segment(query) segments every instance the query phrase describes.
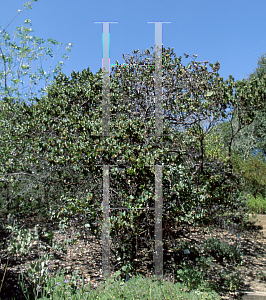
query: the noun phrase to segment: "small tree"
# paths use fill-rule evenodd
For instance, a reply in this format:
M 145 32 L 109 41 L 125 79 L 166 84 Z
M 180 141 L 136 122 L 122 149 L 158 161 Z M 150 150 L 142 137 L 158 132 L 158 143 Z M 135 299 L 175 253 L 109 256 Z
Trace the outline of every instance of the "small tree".
M 265 159 L 265 122 L 266 124 L 265 115 L 265 106 L 261 103 L 256 106 L 251 108 L 250 103 L 246 102 L 246 104 L 243 103 L 245 110 L 253 111 L 255 116 L 249 126 L 241 127 L 240 129 L 233 139 L 232 148 L 232 165 L 235 174 L 241 178 L 241 190 L 247 193 L 255 195 L 259 191 L 265 196 L 265 188 L 263 181 L 264 176 L 262 170 L 264 169 Z M 229 144 L 231 132 L 231 125 L 236 128 L 239 121 L 235 113 L 235 117 L 230 120 L 216 126 L 215 131 L 218 132 L 223 145 L 223 149 L 227 148 Z M 258 67 L 249 75 L 248 79 L 252 84 L 262 82 L 266 79 L 264 78 L 265 72 L 265 55 L 264 55 L 258 59 Z M 262 93 L 261 97 L 264 99 L 263 88 L 258 88 Z M 257 169 L 255 174 L 254 164 Z
M 37 95 L 34 90 L 40 80 L 45 79 L 44 87 L 39 92 L 43 97 L 50 77 L 61 72 L 65 61 L 60 61 L 53 71 L 50 74 L 51 65 L 47 74 L 40 66 L 34 73 L 32 65 L 36 60 L 40 59 L 40 63 L 45 58 L 44 54 L 48 55 L 54 59 L 50 45 L 57 45 L 57 49 L 62 44 L 50 38 L 45 46 L 45 41 L 36 37 L 30 35 L 33 31 L 31 27 L 31 21 L 26 19 L 23 26 L 17 28 L 13 35 L 12 40 L 10 35 L 7 31 L 8 27 L 15 18 L 0 32 L 0 60 L 2 63 L 2 69 L 0 72 L 0 79 L 1 83 L 0 88 L 0 131 L 1 135 L 0 146 L 0 186 L 1 192 L 0 196 L 2 207 L 4 203 L 9 211 L 12 200 L 18 202 L 22 194 L 28 193 L 29 187 L 34 187 L 35 176 L 32 174 L 36 173 L 36 168 L 32 165 L 27 164 L 24 159 L 26 150 L 28 146 L 29 138 L 24 133 L 24 129 L 21 116 L 19 112 L 20 105 L 26 101 L 32 105 Z M 31 3 L 37 0 L 33 0 L 24 4 L 24 8 L 18 11 L 18 15 L 25 9 L 31 9 Z M 66 44 L 66 50 L 70 51 L 71 44 Z M 28 91 L 25 90 L 25 83 L 28 83 Z M 68 57 L 65 53 L 62 57 L 66 60 Z M 16 187 L 16 193 L 10 193 Z M 15 41 L 18 39 L 19 43 Z

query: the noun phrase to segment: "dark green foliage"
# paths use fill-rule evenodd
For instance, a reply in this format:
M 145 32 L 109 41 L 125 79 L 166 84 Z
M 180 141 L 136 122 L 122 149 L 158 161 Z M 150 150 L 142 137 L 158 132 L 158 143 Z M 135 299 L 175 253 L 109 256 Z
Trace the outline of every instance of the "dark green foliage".
M 128 211 L 110 212 L 110 236 L 118 240 L 119 246 L 116 250 L 116 255 L 121 258 L 120 267 L 126 267 L 132 260 L 136 254 L 134 242 L 140 243 L 140 231 L 144 231 L 146 239 L 152 239 L 154 232 L 154 217 L 135 208 L 154 207 L 155 172 L 154 165 L 163 165 L 163 201 L 164 205 L 163 228 L 167 222 L 170 227 L 176 224 L 196 225 L 202 223 L 209 224 L 213 223 L 221 225 L 224 221 L 228 225 L 237 216 L 240 220 L 245 213 L 238 191 L 239 179 L 232 171 L 230 157 L 218 162 L 212 155 L 213 142 L 206 140 L 208 134 L 201 125 L 202 120 L 208 121 L 210 112 L 216 120 L 225 116 L 226 107 L 230 102 L 234 104 L 239 103 L 232 96 L 232 80 L 225 82 L 214 72 L 208 72 L 207 68 L 194 61 L 188 68 L 181 65 L 181 58 L 171 59 L 174 53 L 168 49 L 164 54 L 163 65 L 165 65 L 164 78 L 167 100 L 163 103 L 165 119 L 163 130 L 164 136 L 159 139 L 154 136 L 154 120 L 152 104 L 147 109 L 147 89 L 148 82 L 154 93 L 151 68 L 137 70 L 127 66 L 118 66 L 111 80 L 110 91 L 111 117 L 110 130 L 112 136 L 102 138 L 102 73 L 92 74 L 89 69 L 77 73 L 73 72 L 70 79 L 63 74 L 56 77 L 54 83 L 47 88 L 47 95 L 30 107 L 23 104 L 18 108 L 12 124 L 18 126 L 14 137 L 19 143 L 13 146 L 16 151 L 21 150 L 13 159 L 12 172 L 20 173 L 20 181 L 8 183 L 13 190 L 11 202 L 13 209 L 31 208 L 38 209 L 43 208 L 44 215 L 56 221 L 70 220 L 76 214 L 86 215 L 86 224 L 93 234 L 101 237 L 102 165 L 120 165 L 110 167 L 110 199 L 111 207 L 126 207 Z M 243 124 L 248 123 L 252 115 L 240 111 L 238 114 Z M 191 86 L 188 80 L 193 72 L 199 83 Z M 190 123 L 181 115 L 186 114 L 189 120 L 197 113 L 198 119 Z M 22 179 L 30 187 L 24 195 L 19 191 L 24 189 Z M 6 161 L 1 161 L 4 172 L 10 172 Z M 136 94 L 139 79 L 143 85 L 143 89 Z M 10 142 L 14 140 L 7 134 L 5 142 Z M 182 130 L 177 126 L 173 126 L 178 122 L 184 126 Z M 135 71 L 139 71 L 142 76 L 136 76 Z M 204 102 L 198 100 L 203 98 L 209 99 Z M 145 118 L 140 114 L 146 110 Z M 191 90 L 194 96 L 185 92 Z M 177 77 L 173 80 L 173 70 Z M 228 145 L 230 152 L 231 138 Z M 255 92 L 251 89 L 249 96 Z M 238 87 L 241 91 L 242 82 Z M 210 146 L 207 152 L 206 145 Z
M 229 264 L 236 263 L 240 263 L 241 261 L 241 253 L 239 249 L 236 245 L 230 245 L 226 243 L 223 243 L 217 239 L 213 238 L 209 238 L 206 242 L 206 245 L 204 246 L 206 253 L 210 254 L 213 257 L 220 263 L 224 265 L 225 263 Z

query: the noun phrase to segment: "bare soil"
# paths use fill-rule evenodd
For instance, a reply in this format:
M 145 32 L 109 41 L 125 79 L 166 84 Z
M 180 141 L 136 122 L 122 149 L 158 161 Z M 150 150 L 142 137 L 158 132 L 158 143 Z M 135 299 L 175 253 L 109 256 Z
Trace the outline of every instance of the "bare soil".
M 266 215 L 259 214 L 256 216 L 249 215 L 251 220 L 255 221 L 258 229 L 258 233 L 250 236 L 252 238 L 249 240 L 250 248 L 250 254 L 245 257 L 248 264 L 244 269 L 244 274 L 246 274 L 245 281 L 248 288 L 248 291 L 264 293 L 266 297 Z M 264 275 L 264 277 L 258 276 L 261 271 Z M 248 249 L 245 249 L 245 251 L 248 255 Z M 254 243 L 254 247 L 252 247 L 251 243 Z

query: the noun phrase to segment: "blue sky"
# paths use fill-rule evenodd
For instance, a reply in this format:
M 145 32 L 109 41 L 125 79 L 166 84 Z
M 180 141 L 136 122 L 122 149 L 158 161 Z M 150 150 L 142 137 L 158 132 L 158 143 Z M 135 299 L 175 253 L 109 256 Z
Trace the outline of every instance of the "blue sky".
M 114 65 L 116 61 L 124 63 L 122 54 L 131 54 L 134 49 L 144 50 L 154 45 L 155 41 L 155 25 L 147 23 L 156 21 L 171 22 L 163 25 L 163 44 L 165 48 L 173 48 L 177 56 L 182 55 L 182 63 L 186 65 L 193 59 L 184 57 L 183 52 L 190 55 L 197 54 L 196 60 L 201 62 L 205 60 L 211 63 L 220 62 L 219 74 L 226 80 L 230 74 L 237 80 L 245 79 L 257 66 L 258 58 L 266 52 L 266 41 L 264 37 L 266 30 L 265 14 L 266 8 L 266 0 L 221 0 L 217 1 L 209 0 L 167 0 L 163 1 L 151 0 L 142 1 L 138 0 L 100 0 L 96 1 L 82 0 L 40 0 L 33 3 L 31 10 L 24 10 L 11 24 L 8 28 L 8 32 L 12 33 L 17 26 L 23 25 L 25 19 L 30 19 L 32 23 L 33 35 L 46 40 L 52 38 L 63 43 L 52 65 L 62 60 L 61 56 L 65 51 L 64 44 L 73 43 L 69 57 L 63 69 L 64 73 L 69 77 L 73 70 L 80 71 L 89 67 L 94 74 L 102 67 L 102 24 L 93 23 L 103 21 L 120 22 L 116 24 L 110 24 L 110 63 Z M 18 9 L 22 9 L 26 0 L 2 0 L 0 4 L 0 25 L 5 28 L 17 13 Z M 47 62 L 43 63 L 42 68 L 47 72 L 52 59 L 48 58 Z

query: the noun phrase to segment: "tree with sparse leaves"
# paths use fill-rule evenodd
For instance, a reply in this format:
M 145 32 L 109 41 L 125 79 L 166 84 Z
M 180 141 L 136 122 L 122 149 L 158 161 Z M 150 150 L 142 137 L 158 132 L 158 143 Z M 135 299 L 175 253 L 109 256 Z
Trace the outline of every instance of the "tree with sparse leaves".
M 265 109 L 262 108 L 264 107 L 258 107 L 260 108 L 256 111 L 257 115 L 253 123 L 254 123 L 254 132 L 252 136 L 254 136 L 256 142 L 254 151 L 255 153 L 256 154 L 260 152 L 264 155 L 264 160 L 266 160 L 266 114 Z M 256 78 L 260 79 L 261 81 L 266 75 L 266 59 L 265 54 L 260 57 L 258 61 L 258 65 L 254 72 L 249 75 L 249 80 Z
M 7 30 L 14 18 L 6 27 L 1 29 L 0 36 L 0 61 L 1 65 L 0 78 L 0 132 L 1 136 L 0 141 L 0 193 L 1 209 L 8 212 L 15 203 L 19 203 L 22 198 L 32 198 L 36 195 L 36 191 L 32 191 L 36 185 L 36 181 L 34 177 L 35 166 L 27 165 L 24 159 L 29 137 L 23 135 L 23 126 L 19 111 L 21 103 L 25 102 L 31 106 L 36 99 L 36 96 L 45 95 L 45 89 L 50 82 L 51 75 L 57 75 L 62 69 L 64 61 L 58 63 L 52 73 L 46 72 L 40 67 L 33 73 L 34 64 L 39 60 L 47 59 L 44 54 L 53 57 L 51 45 L 57 45 L 57 49 L 62 44 L 52 39 L 48 39 L 46 46 L 44 40 L 32 35 L 31 21 L 26 19 L 23 26 L 17 28 L 11 37 Z M 31 9 L 31 3 L 37 0 L 33 0 L 24 4 L 24 8 L 18 11 L 18 15 L 25 9 Z M 44 79 L 44 87 L 36 93 L 35 89 L 38 83 Z M 67 44 L 65 50 L 70 51 L 71 44 Z M 66 60 L 68 57 L 65 53 L 62 57 Z M 25 88 L 26 82 L 28 91 Z
M 235 148 L 241 156 L 236 159 L 236 168 L 241 175 L 245 183 L 245 192 L 250 193 L 255 197 L 261 194 L 266 197 L 266 123 L 266 115 L 265 106 L 261 105 L 254 109 L 254 111 L 256 116 L 250 126 L 246 127 L 236 139 Z M 264 80 L 266 75 L 265 62 L 265 54 L 259 58 L 257 68 L 248 76 L 248 80 L 251 81 L 255 79 Z
M 251 194 L 256 197 L 256 195 L 261 194 L 265 197 L 266 195 L 266 187 L 265 174 L 264 172 L 266 164 L 265 159 L 266 155 L 265 138 L 266 131 L 265 127 L 266 121 L 265 107 L 262 103 L 256 107 L 252 107 L 248 102 L 246 108 L 246 109 L 253 110 L 255 117 L 248 127 L 246 126 L 240 130 L 233 140 L 232 149 L 234 153 L 232 161 L 234 173 L 241 178 L 241 190 L 246 193 Z M 231 123 L 235 127 L 239 121 L 235 118 L 218 125 L 215 129 L 218 132 L 223 145 L 222 149 L 226 149 L 230 140 Z M 265 56 L 262 56 L 258 62 L 258 66 L 253 73 L 249 75 L 248 81 L 253 81 L 257 79 L 264 80 L 265 70 Z M 262 95 L 263 99 L 266 96 Z

